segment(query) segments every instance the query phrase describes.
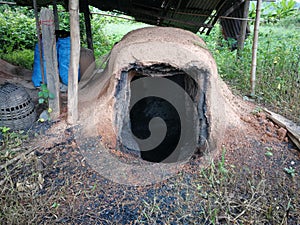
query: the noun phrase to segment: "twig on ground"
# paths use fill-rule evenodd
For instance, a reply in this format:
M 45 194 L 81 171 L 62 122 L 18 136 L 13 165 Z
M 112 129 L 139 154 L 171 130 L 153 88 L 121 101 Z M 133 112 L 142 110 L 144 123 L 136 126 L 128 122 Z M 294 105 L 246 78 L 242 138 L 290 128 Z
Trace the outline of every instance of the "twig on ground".
M 8 161 L 3 165 L 0 165 L 0 171 L 1 171 L 6 168 L 13 163 L 23 158 L 24 158 L 32 152 L 36 150 L 39 147 L 34 147 L 36 148 L 30 149 L 20 154 L 12 159 Z

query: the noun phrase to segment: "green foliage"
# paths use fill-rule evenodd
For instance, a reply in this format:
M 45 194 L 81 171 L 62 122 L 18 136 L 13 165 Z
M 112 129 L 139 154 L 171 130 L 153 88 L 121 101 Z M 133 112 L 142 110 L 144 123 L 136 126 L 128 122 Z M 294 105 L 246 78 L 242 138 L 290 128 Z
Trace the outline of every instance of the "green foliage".
M 112 18 L 108 18 L 100 15 L 94 15 L 93 20 L 92 18 L 92 23 L 93 31 L 92 29 L 93 35 L 94 46 L 95 52 L 95 56 L 96 58 L 106 54 L 109 53 L 115 43 L 119 41 L 122 37 L 121 35 L 106 35 L 104 29 L 105 26 L 113 21 Z
M 0 52 L 0 57 L 15 65 L 19 65 L 28 69 L 32 69 L 33 61 L 33 52 L 36 41 L 37 43 L 34 12 L 24 7 L 19 7 L 4 5 L 0 5 L 0 43 L 1 47 Z M 95 54 L 96 58 L 104 55 L 108 53 L 116 42 L 117 42 L 121 39 L 123 35 L 117 34 L 106 34 L 104 27 L 109 24 L 132 24 L 133 22 L 118 18 L 99 15 L 94 15 L 91 21 L 94 42 Z M 58 5 L 59 14 L 60 30 L 70 31 L 69 22 L 69 14 L 62 6 Z M 80 18 L 81 46 L 86 46 L 86 42 L 84 20 L 83 14 L 80 14 Z
M 289 17 L 296 14 L 297 10 L 295 6 L 296 6 L 296 1 L 292 0 L 282 0 L 280 1 L 272 2 L 270 3 L 264 2 L 262 6 L 261 13 L 261 18 L 267 23 L 275 23 L 282 19 Z M 256 13 L 256 7 L 255 3 L 252 2 L 249 13 L 249 17 L 253 19 L 255 19 Z
M 58 9 L 59 25 L 59 29 L 61 30 L 70 31 L 70 21 L 69 12 L 65 10 L 63 6 L 59 5 L 58 4 Z M 81 13 L 79 16 L 80 31 L 81 43 L 82 46 L 86 46 L 85 28 L 84 15 Z
M 46 84 L 42 84 L 41 86 L 41 90 L 38 93 L 38 103 L 42 105 L 44 109 L 48 110 L 45 113 L 45 115 L 49 121 L 51 120 L 50 113 L 52 112 L 52 108 L 50 108 L 48 107 L 49 99 L 53 99 L 55 98 L 54 94 L 49 91 Z M 45 122 L 46 118 L 44 117 L 40 117 L 38 121 L 41 122 Z
M 274 25 L 268 24 L 262 24 L 260 31 L 259 40 L 257 66 L 257 84 L 256 89 L 258 101 L 272 107 L 272 109 L 288 117 L 296 122 L 300 122 L 300 45 L 299 47 L 300 34 L 296 27 L 298 24 L 291 24 L 287 27 L 285 24 L 291 19 L 297 20 L 298 16 L 289 17 L 281 21 Z M 221 36 L 218 25 L 213 30 L 210 37 L 204 37 L 210 50 L 211 50 L 218 65 L 218 71 L 221 77 L 230 84 L 233 89 L 237 90 L 240 94 L 245 95 L 249 94 L 250 86 L 250 76 L 252 56 L 252 35 L 245 41 L 245 47 L 238 60 L 236 56 L 236 52 L 229 49 L 226 41 L 221 39 Z
M 276 20 L 280 20 L 280 19 L 288 17 L 294 15 L 296 11 L 295 4 L 296 6 L 296 1 L 292 0 L 282 0 L 278 2 L 273 2 L 271 3 L 271 7 L 275 12 L 269 14 L 268 16 L 275 19 Z
M 48 87 L 47 89 L 47 85 L 46 84 L 42 84 L 41 86 L 41 90 L 38 93 L 39 100 L 38 98 L 38 100 L 39 104 L 48 103 L 48 99 L 53 99 L 54 97 L 53 93 L 50 93 Z
M 34 52 L 33 50 L 25 49 L 23 50 L 19 50 L 11 52 L 9 52 L 5 54 L 0 54 L 0 58 L 1 58 L 9 62 L 14 64 L 14 65 L 23 67 L 27 69 L 32 70 L 34 59 Z
M 12 53 L 13 51 L 27 49 L 33 49 L 36 35 L 35 22 L 34 18 L 28 16 L 28 9 L 23 7 L 10 7 L 6 5 L 2 5 L 0 8 L 0 44 L 1 46 L 0 53 Z
M 272 157 L 273 155 L 272 149 L 273 150 L 271 147 L 267 147 L 266 146 L 265 151 L 266 149 L 265 156 Z
M 63 6 L 59 5 L 57 6 L 58 8 L 59 24 L 59 29 L 62 30 L 70 31 L 70 24 L 69 13 L 66 11 L 65 10 Z
M 299 44 L 300 34 L 297 30 L 285 29 L 279 25 L 278 27 L 271 26 L 267 26 L 261 29 L 261 36 L 259 40 L 261 48 L 259 48 L 258 57 L 259 62 L 257 71 L 258 83 L 258 95 L 271 104 L 275 104 L 284 111 L 288 110 L 295 113 L 299 120 L 300 105 L 299 101 L 300 97 L 300 87 L 299 89 L 300 81 L 300 48 Z
M 2 137 L 0 139 L 0 161 L 13 158 L 16 153 L 16 152 L 11 149 L 13 149 L 18 147 L 22 144 L 24 140 L 28 139 L 28 135 L 22 130 L 18 131 L 10 131 L 12 130 L 8 127 L 4 126 L 2 127 L 0 127 L 0 133 Z
M 279 23 L 281 26 L 286 28 L 287 29 L 297 29 L 295 30 L 299 29 L 300 25 L 300 13 L 296 13 L 296 14 L 290 17 L 285 18 L 280 21 Z
M 285 172 L 293 177 L 295 176 L 296 170 L 292 167 L 291 166 L 288 168 L 284 168 L 284 170 Z

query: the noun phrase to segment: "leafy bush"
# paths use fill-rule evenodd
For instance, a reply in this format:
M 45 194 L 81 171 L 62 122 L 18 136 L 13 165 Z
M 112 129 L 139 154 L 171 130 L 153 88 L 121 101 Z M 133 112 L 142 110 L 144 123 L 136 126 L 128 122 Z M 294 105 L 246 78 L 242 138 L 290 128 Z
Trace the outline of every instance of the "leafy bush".
M 36 37 L 35 21 L 33 17 L 28 16 L 29 13 L 27 8 L 21 7 L 10 7 L 6 5 L 2 5 L 0 8 L 0 44 L 1 46 L 0 53 L 11 53 L 16 50 L 33 49 Z
M 290 24 L 288 29 L 285 25 L 287 21 L 300 17 L 298 16 L 283 20 L 274 25 L 263 24 L 260 29 L 259 40 L 257 66 L 257 83 L 256 90 L 258 103 L 263 103 L 278 112 L 300 123 L 300 45 L 299 47 L 300 34 L 295 25 Z M 221 34 L 217 25 L 213 30 L 213 33 L 208 37 L 204 37 L 210 50 L 211 50 L 217 63 L 220 76 L 236 90 L 242 95 L 246 95 L 250 93 L 250 76 L 252 56 L 252 35 L 246 40 L 244 49 L 239 60 L 236 56 L 236 52 L 229 49 L 226 41 L 221 39 Z
M 23 50 L 19 50 L 11 52 L 4 54 L 0 54 L 0 58 L 1 58 L 15 65 L 23 67 L 27 69 L 32 70 L 34 58 L 34 52 L 33 50 L 25 49 Z
M 300 122 L 300 45 L 299 47 L 300 33 L 295 29 L 287 29 L 279 25 L 278 27 L 268 26 L 261 30 L 260 47 L 258 53 L 259 57 L 257 73 L 258 81 L 257 80 L 258 95 L 266 102 L 271 105 L 273 105 L 283 114 L 290 115 L 294 115 L 294 120 Z
M 32 69 L 33 59 L 32 52 L 37 41 L 36 34 L 36 25 L 33 10 L 29 10 L 24 7 L 19 7 L 4 5 L 0 5 L 0 43 L 1 47 L 0 52 L 0 57 L 14 64 L 22 66 L 29 69 Z M 92 21 L 91 19 L 95 53 L 96 58 L 106 54 L 110 51 L 115 42 L 119 41 L 123 37 L 120 35 L 106 35 L 104 31 L 105 25 L 111 23 L 134 23 L 126 20 L 112 17 L 107 17 L 99 15 L 94 15 Z M 60 29 L 68 31 L 70 30 L 69 23 L 69 13 L 65 11 L 63 7 L 58 5 L 59 15 Z M 81 13 L 80 18 L 81 45 L 85 47 L 86 43 L 84 21 L 84 17 Z
M 267 2 L 263 2 L 261 12 L 261 17 L 264 21 L 266 23 L 275 23 L 282 19 L 289 17 L 296 14 L 297 12 L 296 5 L 296 1 L 294 0 L 282 0 L 278 1 L 269 3 Z M 255 3 L 252 2 L 249 13 L 249 18 L 255 19 L 256 13 L 256 7 Z
M 92 21 L 92 29 L 94 45 L 95 53 L 95 57 L 97 58 L 110 52 L 110 51 L 115 43 L 119 41 L 122 37 L 123 36 L 117 35 L 106 35 L 104 31 L 104 27 L 109 23 L 112 23 L 114 18 L 109 18 L 99 15 L 94 15 Z

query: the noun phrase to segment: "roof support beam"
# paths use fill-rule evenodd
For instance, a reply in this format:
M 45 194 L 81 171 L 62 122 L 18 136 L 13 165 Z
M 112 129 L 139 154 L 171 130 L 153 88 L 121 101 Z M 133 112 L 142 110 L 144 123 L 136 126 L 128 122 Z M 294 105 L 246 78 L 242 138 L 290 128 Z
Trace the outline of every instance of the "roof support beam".
M 260 18 L 261 10 L 262 0 L 258 0 L 257 2 L 256 11 L 256 18 L 255 22 L 253 39 L 252 56 L 251 75 L 250 81 L 251 83 L 251 96 L 254 97 L 255 95 L 256 77 L 257 58 L 258 39 L 259 28 L 260 22 Z
M 246 36 L 247 27 L 248 23 L 248 20 L 243 20 L 241 22 L 241 27 L 239 36 L 238 41 L 238 58 L 241 52 L 244 48 L 244 44 Z M 247 19 L 248 18 L 249 10 L 250 0 L 246 0 L 244 4 L 244 6 L 243 19 Z
M 80 48 L 80 39 L 79 16 L 79 0 L 69 0 L 70 25 L 71 48 L 70 64 L 69 68 L 68 81 L 68 115 L 67 122 L 72 125 L 76 123 L 78 119 L 78 70 L 79 66 Z
M 93 43 L 92 32 L 90 16 L 91 16 L 89 8 L 88 2 L 87 0 L 86 4 L 83 4 L 83 9 L 85 21 L 86 35 L 88 48 L 92 50 L 94 53 Z
M 218 20 L 221 14 L 222 8 L 226 3 L 226 1 L 221 2 L 218 6 L 218 10 L 217 8 L 215 15 L 214 16 L 210 16 L 209 24 L 211 24 L 211 28 L 208 29 L 206 33 L 208 35 L 209 35 L 212 29 L 212 28 L 214 25 Z M 202 29 L 200 33 L 202 33 L 206 30 Z
M 184 21 L 176 19 L 174 19 L 167 17 L 161 16 L 158 14 L 154 12 L 150 12 L 146 10 L 142 10 L 140 9 L 136 11 L 134 10 L 131 11 L 135 14 L 140 13 L 141 13 L 145 15 L 148 15 L 152 17 L 156 17 L 162 19 L 164 19 L 166 21 L 176 22 L 184 25 L 198 26 L 199 27 L 201 26 L 207 28 L 212 28 L 212 26 L 208 24 L 202 24 L 191 22 Z M 144 19 L 145 21 L 146 23 L 146 19 Z
M 57 1 L 55 0 L 52 1 L 53 9 L 54 18 L 55 26 L 55 30 L 59 30 L 59 19 L 57 5 Z
M 36 0 L 33 0 L 33 5 L 35 17 L 36 23 L 36 29 L 38 41 L 39 54 L 40 62 L 40 66 L 42 78 L 42 83 L 44 83 L 44 79 L 45 75 L 44 72 L 44 68 L 42 52 L 42 47 L 41 34 L 39 22 L 38 9 Z
M 237 2 L 222 15 L 223 16 L 227 16 L 237 9 L 245 0 L 241 0 L 240 2 Z

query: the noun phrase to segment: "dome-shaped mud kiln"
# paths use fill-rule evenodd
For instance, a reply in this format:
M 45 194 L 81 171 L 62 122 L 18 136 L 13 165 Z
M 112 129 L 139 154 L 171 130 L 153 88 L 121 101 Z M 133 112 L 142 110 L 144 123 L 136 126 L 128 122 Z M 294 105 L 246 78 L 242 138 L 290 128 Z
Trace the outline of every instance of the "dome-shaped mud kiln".
M 100 135 L 102 142 L 106 145 L 133 153 L 150 162 L 163 162 L 170 163 L 186 159 L 196 151 L 209 154 L 215 153 L 222 143 L 223 137 L 227 126 L 236 121 L 226 118 L 232 111 L 224 99 L 219 83 L 216 64 L 211 54 L 207 49 L 203 40 L 191 32 L 175 28 L 150 27 L 133 31 L 128 34 L 118 43 L 114 47 L 111 52 L 110 59 L 104 71 L 100 73 L 95 73 L 86 80 L 81 80 L 79 96 L 80 122 L 83 126 L 85 137 Z

